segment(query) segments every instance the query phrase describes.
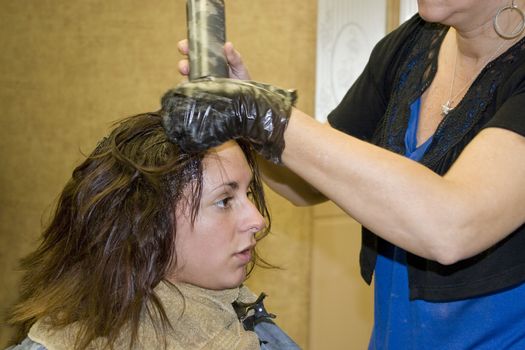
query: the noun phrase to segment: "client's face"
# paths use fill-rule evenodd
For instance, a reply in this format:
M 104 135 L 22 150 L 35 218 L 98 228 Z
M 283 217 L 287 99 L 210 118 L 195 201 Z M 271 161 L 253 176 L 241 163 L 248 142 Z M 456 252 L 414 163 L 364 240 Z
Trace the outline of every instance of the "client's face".
M 264 219 L 250 199 L 249 186 L 252 180 L 252 172 L 241 149 L 235 142 L 231 141 L 211 150 L 210 154 L 203 159 L 203 179 L 202 196 L 198 215 L 192 228 L 189 208 L 178 208 L 177 213 L 176 240 L 175 238 L 177 262 L 169 277 L 173 281 L 183 282 L 210 289 L 224 289 L 238 287 L 246 278 L 246 265 L 250 262 L 256 241 L 254 234 L 265 227 Z

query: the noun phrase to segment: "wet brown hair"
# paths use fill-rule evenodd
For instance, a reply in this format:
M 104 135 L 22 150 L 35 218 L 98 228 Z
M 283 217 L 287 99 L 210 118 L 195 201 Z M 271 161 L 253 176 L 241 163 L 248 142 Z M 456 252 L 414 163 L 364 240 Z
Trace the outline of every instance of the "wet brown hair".
M 80 325 L 75 348 L 84 350 L 96 337 L 104 337 L 111 349 L 123 328 L 130 329 L 130 349 L 136 343 L 141 313 L 146 312 L 155 326 L 160 346 L 165 342 L 165 332 L 171 325 L 159 300 L 153 290 L 176 262 L 174 245 L 176 224 L 175 209 L 181 198 L 191 204 L 191 215 L 193 222 L 198 214 L 202 188 L 202 163 L 205 153 L 189 154 L 182 151 L 176 144 L 169 142 L 163 130 L 160 113 L 147 113 L 128 118 L 118 123 L 108 137 L 104 138 L 82 164 L 76 168 L 61 194 L 51 221 L 43 233 L 41 243 L 37 250 L 22 260 L 22 267 L 26 272 L 21 285 L 21 300 L 15 305 L 10 322 L 18 328 L 17 341 L 22 340 L 36 320 L 45 320 L 46 325 L 59 329 L 75 322 Z M 262 184 L 254 155 L 247 144 L 238 142 L 253 172 L 254 178 L 250 186 L 255 205 L 267 221 L 267 229 L 257 234 L 256 239 L 264 237 L 270 229 L 270 218 L 265 202 Z M 248 272 L 256 265 L 270 266 L 255 253 Z M 190 183 L 191 195 L 182 198 L 184 190 Z

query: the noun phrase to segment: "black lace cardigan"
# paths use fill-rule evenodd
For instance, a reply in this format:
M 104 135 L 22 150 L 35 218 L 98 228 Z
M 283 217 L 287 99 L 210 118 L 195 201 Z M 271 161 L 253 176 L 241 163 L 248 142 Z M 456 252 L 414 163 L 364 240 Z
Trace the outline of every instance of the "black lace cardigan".
M 419 98 L 432 81 L 437 70 L 437 60 L 440 46 L 449 27 L 438 24 L 427 23 L 416 15 L 377 44 L 364 71 L 335 110 L 328 117 L 329 123 L 335 128 L 400 154 L 405 152 L 404 138 L 410 112 L 409 105 Z M 430 146 L 421 163 L 440 175 L 447 171 L 465 147 L 482 128 L 490 126 L 510 129 L 525 136 L 525 39 L 522 39 L 500 56 L 488 64 L 473 83 L 462 100 L 438 126 Z M 514 286 L 525 281 L 525 225 L 523 225 L 505 239 L 487 250 L 473 257 L 448 266 L 407 253 L 410 298 L 434 301 L 449 301 L 483 295 Z M 367 283 L 371 283 L 377 252 L 381 239 L 364 227 L 360 257 L 361 273 Z

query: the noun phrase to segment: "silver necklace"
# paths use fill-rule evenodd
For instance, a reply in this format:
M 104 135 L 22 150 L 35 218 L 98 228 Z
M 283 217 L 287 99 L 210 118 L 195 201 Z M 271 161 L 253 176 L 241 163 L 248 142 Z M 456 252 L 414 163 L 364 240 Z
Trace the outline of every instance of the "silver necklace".
M 504 40 L 496 49 L 490 56 L 489 58 L 484 61 L 480 68 L 466 84 L 452 97 L 456 75 L 457 63 L 457 57 L 458 49 L 456 46 L 455 60 L 454 67 L 454 71 L 450 89 L 449 98 L 445 103 L 441 105 L 441 114 L 443 118 L 447 116 L 455 107 L 453 104 L 458 97 L 462 94 L 465 89 L 470 86 L 475 79 L 483 69 L 492 59 L 496 57 L 497 54 L 507 41 Z

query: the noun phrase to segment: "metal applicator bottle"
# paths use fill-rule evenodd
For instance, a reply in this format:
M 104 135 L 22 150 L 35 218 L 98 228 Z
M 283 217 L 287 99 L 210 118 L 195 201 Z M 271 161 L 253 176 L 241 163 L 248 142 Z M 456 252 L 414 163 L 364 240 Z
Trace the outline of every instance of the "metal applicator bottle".
M 228 67 L 223 48 L 225 41 L 225 17 L 224 4 L 223 0 L 187 0 L 186 6 L 187 14 L 187 22 L 189 45 L 189 50 L 190 70 L 189 79 L 192 80 L 205 77 L 228 77 Z

